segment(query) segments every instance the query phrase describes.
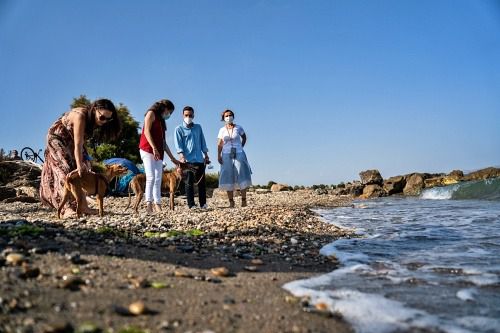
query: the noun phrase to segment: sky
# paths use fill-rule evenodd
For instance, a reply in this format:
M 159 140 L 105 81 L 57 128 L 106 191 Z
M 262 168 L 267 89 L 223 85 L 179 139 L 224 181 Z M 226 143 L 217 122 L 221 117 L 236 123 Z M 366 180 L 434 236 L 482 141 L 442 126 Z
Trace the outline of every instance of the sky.
M 235 120 L 247 133 L 246 153 L 252 168 L 254 184 L 266 184 L 271 181 L 292 185 L 335 184 L 359 179 L 359 171 L 378 168 L 384 178 L 414 172 L 449 172 L 455 169 L 468 171 L 500 164 L 500 1 L 478 0 L 395 0 L 360 1 L 314 0 L 198 0 L 132 1 L 110 0 L 0 0 L 0 147 L 7 151 L 24 147 L 44 148 L 47 130 L 62 113 L 68 111 L 73 98 L 85 94 L 89 99 L 110 98 L 115 104 L 124 103 L 142 127 L 145 110 L 158 99 L 171 99 L 177 108 L 167 123 L 167 142 L 173 148 L 173 129 L 182 122 L 181 109 L 188 104 L 195 109 L 195 122 L 202 125 L 212 160 L 218 172 L 216 144 L 221 112 L 227 108 L 234 110 Z

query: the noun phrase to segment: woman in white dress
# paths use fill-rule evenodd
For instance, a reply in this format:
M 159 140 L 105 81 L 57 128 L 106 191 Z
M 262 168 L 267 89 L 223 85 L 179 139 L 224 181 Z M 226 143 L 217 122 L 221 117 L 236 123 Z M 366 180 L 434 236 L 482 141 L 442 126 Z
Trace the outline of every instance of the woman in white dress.
M 246 134 L 242 127 L 234 123 L 234 112 L 230 110 L 225 110 L 221 115 L 221 119 L 226 124 L 219 130 L 218 139 L 218 160 L 221 165 L 221 169 L 219 179 L 219 188 L 228 192 L 229 207 L 233 208 L 235 206 L 234 199 L 234 190 L 239 189 L 241 194 L 241 206 L 245 207 L 247 204 L 246 196 L 247 188 L 252 185 L 251 176 L 251 169 L 245 153 L 243 149 L 247 141 Z

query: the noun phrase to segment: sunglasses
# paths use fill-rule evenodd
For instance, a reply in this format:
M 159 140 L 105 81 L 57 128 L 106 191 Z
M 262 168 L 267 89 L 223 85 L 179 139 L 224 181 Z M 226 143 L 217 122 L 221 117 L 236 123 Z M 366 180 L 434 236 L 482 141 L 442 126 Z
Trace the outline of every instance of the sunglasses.
M 112 115 L 111 117 L 105 117 L 100 110 L 96 110 L 99 112 L 99 118 L 98 116 L 99 121 L 104 122 L 108 122 L 113 120 L 113 119 Z

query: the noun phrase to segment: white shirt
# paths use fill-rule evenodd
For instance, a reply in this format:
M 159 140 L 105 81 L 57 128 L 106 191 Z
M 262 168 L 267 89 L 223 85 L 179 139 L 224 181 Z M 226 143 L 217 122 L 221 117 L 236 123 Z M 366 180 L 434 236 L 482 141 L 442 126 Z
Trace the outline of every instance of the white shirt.
M 233 128 L 227 130 L 226 126 L 222 127 L 219 131 L 218 138 L 219 139 L 223 140 L 223 144 L 222 153 L 229 153 L 232 147 L 236 148 L 236 152 L 242 152 L 243 148 L 241 142 L 241 137 L 245 132 L 241 126 L 235 124 Z

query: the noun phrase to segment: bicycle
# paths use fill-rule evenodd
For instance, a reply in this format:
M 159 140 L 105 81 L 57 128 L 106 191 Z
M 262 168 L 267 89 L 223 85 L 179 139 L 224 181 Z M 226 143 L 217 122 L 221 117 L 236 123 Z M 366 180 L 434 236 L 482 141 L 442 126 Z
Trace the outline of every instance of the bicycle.
M 38 163 L 38 159 L 43 165 L 44 161 L 41 156 L 42 156 L 43 149 L 39 149 L 36 153 L 32 148 L 28 147 L 24 147 L 21 151 L 20 155 L 23 160 L 27 161 L 31 161 L 37 163 Z

